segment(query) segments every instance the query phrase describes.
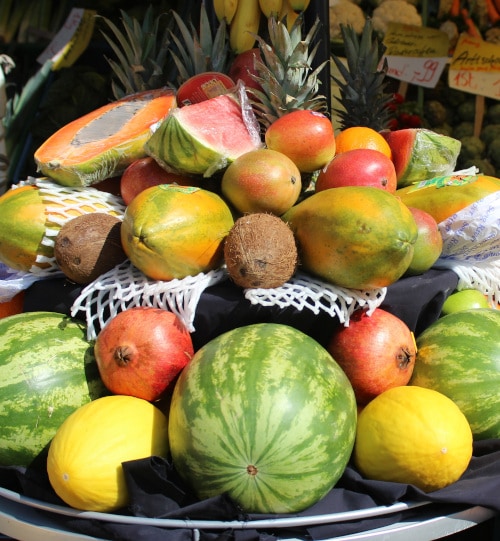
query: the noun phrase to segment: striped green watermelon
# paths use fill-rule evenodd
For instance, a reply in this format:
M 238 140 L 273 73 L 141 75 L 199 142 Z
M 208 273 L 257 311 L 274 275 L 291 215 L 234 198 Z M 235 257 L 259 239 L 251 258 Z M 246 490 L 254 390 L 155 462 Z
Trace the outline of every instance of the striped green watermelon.
M 437 320 L 417 337 L 417 357 L 410 384 L 431 388 L 445 394 L 457 404 L 469 421 L 475 439 L 500 438 L 500 310 L 484 308 L 467 310 L 451 313 Z
M 238 100 L 231 94 L 224 94 L 201 102 L 172 109 L 145 144 L 146 152 L 166 169 L 187 174 L 208 177 L 221 170 L 241 155 L 262 146 L 258 124 L 251 110 L 243 108 Z
M 101 381 L 93 353 L 93 345 L 87 341 L 85 324 L 62 314 L 50 312 L 29 312 L 11 316 L 0 320 L 0 466 L 14 465 L 29 466 L 50 441 L 60 425 L 75 409 L 91 400 L 108 393 Z
M 355 397 L 351 384 L 339 366 L 322 346 L 304 333 L 286 325 L 274 323 L 259 323 L 233 329 L 217 337 L 198 350 L 181 374 L 174 389 L 169 416 L 169 436 L 173 463 L 177 471 L 200 498 L 208 498 L 225 492 L 246 512 L 265 513 L 298 512 L 319 501 L 336 483 L 344 471 L 354 444 L 357 416 Z

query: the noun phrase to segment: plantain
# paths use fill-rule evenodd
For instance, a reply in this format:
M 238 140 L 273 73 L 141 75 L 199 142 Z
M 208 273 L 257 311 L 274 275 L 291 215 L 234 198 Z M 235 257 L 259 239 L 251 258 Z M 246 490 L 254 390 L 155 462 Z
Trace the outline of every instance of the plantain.
M 278 17 L 281 12 L 284 0 L 259 0 L 259 5 L 262 12 L 266 18 L 273 17 Z
M 238 3 L 236 12 L 231 22 L 229 29 L 229 42 L 232 50 L 236 55 L 254 47 L 259 28 L 261 13 L 259 4 L 259 0 L 243 0 Z
M 238 0 L 213 0 L 213 8 L 217 19 L 221 22 L 225 20 L 228 25 L 232 22 L 238 6 Z

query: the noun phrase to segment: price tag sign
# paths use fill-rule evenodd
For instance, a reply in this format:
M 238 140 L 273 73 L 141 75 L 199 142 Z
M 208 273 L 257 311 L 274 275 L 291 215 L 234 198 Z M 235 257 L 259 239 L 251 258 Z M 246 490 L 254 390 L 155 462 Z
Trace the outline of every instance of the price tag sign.
M 383 42 L 386 47 L 385 55 L 388 63 L 388 69 L 387 76 L 419 86 L 430 88 L 435 87 L 439 80 L 445 67 L 449 61 L 448 55 L 449 45 L 449 39 L 446 33 L 437 29 L 392 23 L 390 23 Z
M 70 12 L 64 24 L 54 37 L 46 48 L 39 56 L 36 60 L 42 65 L 48 60 L 52 60 L 53 64 L 52 69 L 55 70 L 73 65 L 74 63 L 85 50 L 89 43 L 93 33 L 96 11 L 79 8 L 73 8 Z
M 461 34 L 451 61 L 448 78 L 449 87 L 474 94 L 499 100 L 500 96 L 500 45 L 486 42 L 482 39 L 469 36 L 465 34 Z

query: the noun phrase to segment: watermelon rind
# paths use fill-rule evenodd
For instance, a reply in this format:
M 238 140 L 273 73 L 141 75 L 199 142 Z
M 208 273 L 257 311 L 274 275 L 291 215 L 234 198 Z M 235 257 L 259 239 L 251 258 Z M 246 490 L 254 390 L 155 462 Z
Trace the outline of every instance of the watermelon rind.
M 173 108 L 157 128 L 145 145 L 145 151 L 167 170 L 192 175 L 200 175 L 207 178 L 224 169 L 242 154 L 262 147 L 255 117 L 250 114 L 233 94 L 228 93 L 194 104 Z
M 1 384 L 0 419 L 0 466 L 31 466 L 45 449 L 61 424 L 78 407 L 108 393 L 100 378 L 93 351 L 93 344 L 86 339 L 86 324 L 60 313 L 36 311 L 19 314 L 0 319 L 0 380 Z
M 396 168 L 398 189 L 418 182 L 440 176 L 450 175 L 454 170 L 461 148 L 461 140 L 423 128 L 416 129 L 398 130 L 387 135 L 391 148 L 398 147 L 393 153 Z
M 459 311 L 443 316 L 428 327 L 417 337 L 417 356 L 410 384 L 433 389 L 447 396 L 457 404 L 468 420 L 475 440 L 481 440 L 500 437 L 500 310 L 483 308 Z
M 174 390 L 169 413 L 169 437 L 174 467 L 200 498 L 208 498 L 225 493 L 246 512 L 267 513 L 296 512 L 311 506 L 325 496 L 343 474 L 353 448 L 356 428 L 356 404 L 353 389 L 346 375 L 325 349 L 309 336 L 289 326 L 275 323 L 259 323 L 233 329 L 217 337 L 199 349 L 180 375 Z

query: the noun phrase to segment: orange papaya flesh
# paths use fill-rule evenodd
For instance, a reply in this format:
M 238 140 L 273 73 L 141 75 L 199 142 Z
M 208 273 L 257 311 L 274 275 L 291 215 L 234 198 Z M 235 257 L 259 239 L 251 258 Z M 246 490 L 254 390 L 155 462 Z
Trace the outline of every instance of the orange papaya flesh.
M 0 261 L 12 269 L 28 272 L 35 263 L 37 254 L 50 256 L 53 251 L 50 247 L 41 244 L 45 233 L 45 223 L 46 219 L 44 203 L 37 187 L 29 185 L 11 189 L 3 194 L 0 198 Z
M 468 206 L 491 194 L 500 190 L 500 179 L 495 177 L 482 175 L 451 175 L 446 177 L 440 177 L 401 188 L 397 190 L 395 194 L 407 206 L 421 209 L 431 215 L 439 223 Z
M 90 186 L 111 177 L 120 175 L 133 160 L 146 156 L 144 146 L 159 122 L 165 118 L 169 111 L 176 103 L 175 92 L 171 89 L 162 88 L 137 93 L 105 105 L 65 125 L 48 138 L 33 154 L 39 171 L 64 186 Z
M 334 285 L 351 289 L 368 290 L 383 288 L 398 280 L 407 269 L 411 261 L 418 231 L 415 221 L 409 209 L 395 196 L 379 188 L 350 186 L 330 189 L 314 194 L 298 203 L 283 215 L 282 219 L 289 224 L 297 240 L 301 267 L 306 271 Z

